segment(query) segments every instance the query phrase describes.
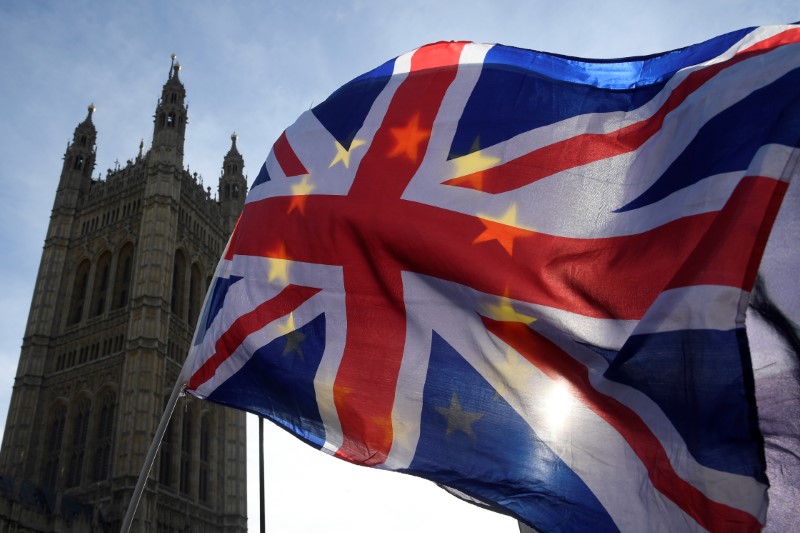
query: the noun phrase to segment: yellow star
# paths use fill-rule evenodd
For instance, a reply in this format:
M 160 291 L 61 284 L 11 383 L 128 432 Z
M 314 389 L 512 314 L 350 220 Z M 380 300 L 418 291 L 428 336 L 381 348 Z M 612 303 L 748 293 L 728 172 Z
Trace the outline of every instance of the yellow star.
M 335 141 L 336 154 L 329 166 L 330 169 L 337 163 L 341 161 L 346 168 L 349 168 L 350 158 L 352 150 L 365 144 L 366 141 L 354 139 L 351 144 L 349 150 L 344 148 L 338 141 Z
M 497 383 L 495 387 L 498 395 L 505 395 L 511 391 L 521 391 L 526 389 L 525 384 L 533 372 L 533 366 L 526 361 L 512 349 L 508 348 L 502 361 L 494 363 L 494 369 L 498 377 Z
M 406 126 L 389 128 L 391 133 L 395 139 L 395 144 L 391 151 L 387 154 L 390 157 L 405 155 L 416 162 L 418 157 L 420 144 L 426 141 L 430 136 L 430 131 L 420 129 L 419 124 L 419 112 L 411 118 Z
M 436 409 L 447 421 L 446 436 L 456 431 L 461 431 L 470 436 L 475 436 L 471 425 L 483 417 L 483 413 L 464 411 L 461 407 L 457 394 L 453 392 L 450 405 L 448 408 L 438 407 Z
M 297 329 L 286 334 L 286 344 L 284 348 L 283 355 L 286 355 L 292 352 L 296 352 L 301 360 L 304 358 L 304 353 L 302 347 L 303 342 L 307 336 L 302 332 Z
M 288 209 L 288 213 L 291 213 L 294 209 L 298 209 L 302 215 L 304 213 L 305 204 L 307 197 L 307 195 L 311 193 L 316 187 L 308 182 L 310 176 L 305 174 L 300 182 L 291 186 L 292 193 L 293 195 Z
M 393 438 L 393 427 L 391 417 L 378 416 L 374 416 L 370 417 L 372 429 L 377 430 L 382 438 L 381 448 L 388 449 L 391 447 Z
M 281 336 L 286 335 L 296 330 L 295 321 L 293 315 L 293 313 L 289 313 L 286 322 L 283 324 L 278 324 L 277 328 Z
M 288 284 L 288 261 L 284 259 L 272 258 L 268 258 L 269 268 L 268 281 L 272 282 L 277 279 L 285 285 Z
M 474 239 L 473 244 L 495 240 L 504 248 L 509 255 L 512 255 L 514 239 L 527 235 L 531 231 L 517 226 L 517 207 L 515 203 L 512 203 L 508 210 L 498 219 L 486 215 L 478 214 L 479 218 L 485 227 L 484 231 Z
M 502 159 L 485 155 L 479 150 L 453 160 L 455 167 L 455 174 L 454 178 L 445 182 L 445 184 L 456 185 L 462 186 L 467 185 L 471 188 L 478 190 L 483 190 L 483 175 L 484 171 L 494 166 Z
M 530 325 L 536 320 L 536 318 L 517 312 L 514 308 L 510 299 L 505 295 L 499 298 L 498 304 L 484 304 L 483 306 L 486 316 L 495 320 L 503 322 L 520 322 Z
M 419 435 L 419 430 L 418 426 L 414 426 L 407 419 L 403 418 L 404 419 L 394 420 L 392 428 L 393 444 L 393 449 L 395 448 L 406 451 L 413 450 Z
M 267 257 L 267 261 L 269 266 L 268 283 L 277 280 L 281 281 L 284 285 L 288 284 L 288 270 L 289 262 L 286 258 L 286 253 L 285 246 L 282 242 L 280 248 L 277 252 L 277 257 Z
M 340 404 L 346 397 L 350 395 L 354 390 L 350 387 L 345 387 L 334 382 L 333 389 L 334 400 L 336 404 Z

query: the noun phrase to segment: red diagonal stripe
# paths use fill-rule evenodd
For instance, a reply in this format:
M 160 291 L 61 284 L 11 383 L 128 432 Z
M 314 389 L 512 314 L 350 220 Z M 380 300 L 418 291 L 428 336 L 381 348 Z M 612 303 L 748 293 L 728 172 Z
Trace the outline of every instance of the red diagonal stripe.
M 273 147 L 273 152 L 284 174 L 288 177 L 308 174 L 308 172 L 301 162 L 289 143 L 284 131 L 275 143 Z
M 227 331 L 217 340 L 215 347 L 216 351 L 192 376 L 189 382 L 188 388 L 194 390 L 212 378 L 220 365 L 230 357 L 247 337 L 275 320 L 288 314 L 293 311 L 322 289 L 300 286 L 290 284 L 274 297 L 262 303 L 252 311 L 237 318 Z
M 500 322 L 485 317 L 481 317 L 487 329 L 517 351 L 552 379 L 566 379 L 579 399 L 620 434 L 647 469 L 649 478 L 655 488 L 675 503 L 708 531 L 760 531 L 761 525 L 755 517 L 739 509 L 711 500 L 696 487 L 679 477 L 671 465 L 669 458 L 661 443 L 642 419 L 632 410 L 617 400 L 598 392 L 589 381 L 588 369 L 554 344 L 524 324 L 516 322 Z
M 608 133 L 582 134 L 545 146 L 506 163 L 477 173 L 448 180 L 444 184 L 474 189 L 493 194 L 497 194 L 514 190 L 559 172 L 636 150 L 661 129 L 667 115 L 681 105 L 689 96 L 721 71 L 743 61 L 772 51 L 777 47 L 796 43 L 800 38 L 800 29 L 790 29 L 739 52 L 727 61 L 717 63 L 691 73 L 675 88 L 661 107 L 652 117 Z
M 593 239 L 560 237 L 528 231 L 514 241 L 513 257 L 496 241 L 472 243 L 486 228 L 479 218 L 415 202 L 376 200 L 320 195 L 309 195 L 306 218 L 296 213 L 287 214 L 289 198 L 273 198 L 246 204 L 240 226 L 249 228 L 235 236 L 229 254 L 270 256 L 285 242 L 287 255 L 298 261 L 342 265 L 347 270 L 358 265 L 360 277 L 374 279 L 376 295 L 392 290 L 394 307 L 400 286 L 392 270 L 401 269 L 463 284 L 479 291 L 548 306 L 595 318 L 640 319 L 665 288 L 695 285 L 726 285 L 750 290 L 753 273 L 766 239 L 764 232 L 787 185 L 769 178 L 752 177 L 743 179 L 722 211 L 684 217 L 639 234 Z M 365 286 L 357 292 L 359 298 L 374 297 Z

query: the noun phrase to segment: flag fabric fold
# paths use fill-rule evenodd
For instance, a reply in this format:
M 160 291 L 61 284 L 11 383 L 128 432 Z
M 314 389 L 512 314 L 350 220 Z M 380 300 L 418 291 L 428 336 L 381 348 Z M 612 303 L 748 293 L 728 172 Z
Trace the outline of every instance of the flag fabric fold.
M 758 531 L 767 519 L 767 471 L 745 318 L 768 237 L 800 157 L 800 26 L 749 28 L 669 53 L 619 60 L 585 60 L 496 45 L 449 41 L 423 46 L 349 82 L 297 120 L 279 137 L 252 185 L 242 214 L 221 260 L 197 329 L 185 377 L 189 394 L 267 417 L 309 444 L 350 462 L 421 476 L 543 531 Z

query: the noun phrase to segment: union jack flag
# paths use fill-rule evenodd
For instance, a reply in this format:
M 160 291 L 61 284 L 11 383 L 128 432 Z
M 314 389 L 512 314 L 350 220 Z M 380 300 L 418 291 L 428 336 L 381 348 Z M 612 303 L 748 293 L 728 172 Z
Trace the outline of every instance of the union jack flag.
M 743 320 L 768 234 L 800 154 L 800 26 L 775 26 L 738 31 L 695 46 L 653 56 L 612 61 L 576 59 L 498 45 L 450 42 L 425 45 L 351 81 L 299 119 L 278 138 L 253 185 L 210 289 L 184 374 L 190 394 L 267 417 L 308 443 L 351 462 L 419 475 L 544 531 L 759 530 L 766 519 L 767 481 Z

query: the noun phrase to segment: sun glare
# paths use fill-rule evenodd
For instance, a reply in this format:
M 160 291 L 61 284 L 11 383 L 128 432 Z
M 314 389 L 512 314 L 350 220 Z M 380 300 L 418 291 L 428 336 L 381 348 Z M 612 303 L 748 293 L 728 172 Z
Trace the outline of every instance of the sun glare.
M 549 391 L 546 394 L 543 407 L 545 419 L 550 430 L 557 434 L 565 425 L 572 411 L 574 400 L 571 394 L 567 382 L 560 381 L 553 384 Z

